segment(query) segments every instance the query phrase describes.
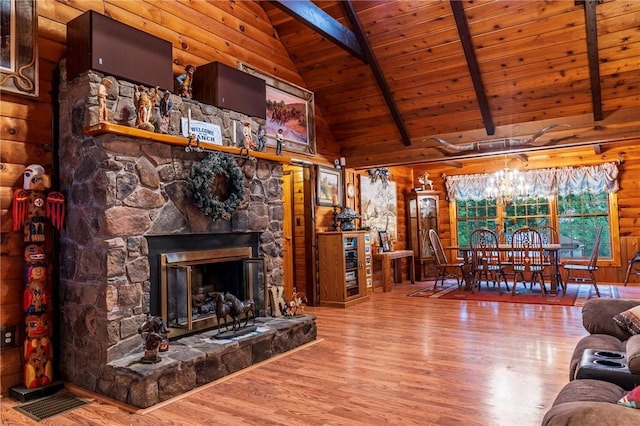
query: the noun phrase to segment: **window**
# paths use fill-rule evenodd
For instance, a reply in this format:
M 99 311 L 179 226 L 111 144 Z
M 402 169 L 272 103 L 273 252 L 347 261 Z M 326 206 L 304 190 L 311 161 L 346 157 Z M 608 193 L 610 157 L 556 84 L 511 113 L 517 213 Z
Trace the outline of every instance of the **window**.
M 585 193 L 576 195 L 558 196 L 558 229 L 561 236 L 577 242 L 581 245 L 578 250 L 571 251 L 567 257 L 576 257 L 580 258 L 589 257 L 593 248 L 596 233 L 599 228 L 603 228 L 600 244 L 598 252 L 599 257 L 608 258 L 612 257 L 609 214 L 609 194 L 605 193 Z
M 471 232 L 476 228 L 485 227 L 496 231 L 503 241 L 508 241 L 509 235 L 518 228 L 525 226 L 536 228 L 543 226 L 551 226 L 558 230 L 561 243 L 574 243 L 578 245 L 578 249 L 561 251 L 559 256 L 585 259 L 590 256 L 598 228 L 603 229 L 599 249 L 599 258 L 615 262 L 619 255 L 619 247 L 612 244 L 618 237 L 617 197 L 618 183 L 617 178 L 618 174 L 617 163 L 604 163 L 598 165 L 530 170 L 521 172 L 521 176 L 527 183 L 528 198 L 515 198 L 512 202 L 510 196 L 494 199 L 486 192 L 494 178 L 488 173 L 469 175 L 445 176 L 445 182 L 448 198 L 455 201 L 451 206 L 452 242 L 461 246 L 468 245 Z
M 457 213 L 458 245 L 467 246 L 470 244 L 470 236 L 473 230 L 479 228 L 483 228 L 496 229 L 497 219 L 497 205 L 496 200 L 480 200 L 478 201 L 470 200 L 456 202 Z
M 456 208 L 455 233 L 458 245 L 462 246 L 469 245 L 470 234 L 476 228 L 488 228 L 498 233 L 505 231 L 505 241 L 509 241 L 509 236 L 517 229 L 525 226 L 536 228 L 543 226 L 552 226 L 558 230 L 561 243 L 578 243 L 578 249 L 560 251 L 561 258 L 588 258 L 592 250 L 598 228 L 603 228 L 599 250 L 599 257 L 605 259 L 613 257 L 611 242 L 610 220 L 610 203 L 615 194 L 604 193 L 595 194 L 587 193 L 554 197 L 538 197 L 516 200 L 511 203 L 504 205 L 493 199 L 479 200 L 458 200 L 455 204 Z
M 537 228 L 541 226 L 548 226 L 552 223 L 551 216 L 551 207 L 548 197 L 535 197 L 516 201 L 505 206 L 505 211 L 503 227 L 507 237 L 507 241 L 510 241 L 509 237 L 516 229 L 527 226 L 533 228 Z

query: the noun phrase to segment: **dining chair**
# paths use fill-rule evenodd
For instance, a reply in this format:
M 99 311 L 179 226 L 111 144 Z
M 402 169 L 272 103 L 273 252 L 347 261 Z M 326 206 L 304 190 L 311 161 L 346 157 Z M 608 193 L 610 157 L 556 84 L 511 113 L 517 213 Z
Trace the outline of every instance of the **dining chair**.
M 464 269 L 464 262 L 454 263 L 450 263 L 448 260 L 440 239 L 438 233 L 433 229 L 429 229 L 429 237 L 436 259 L 436 277 L 434 285 L 434 289 L 435 291 L 439 279 L 441 279 L 441 285 L 444 286 L 444 280 L 448 278 L 455 278 L 457 282 L 458 288 L 461 288 L 463 283 Z
M 598 270 L 597 261 L 601 236 L 603 228 L 602 227 L 598 229 L 588 264 L 576 264 L 572 263 L 564 264 L 563 267 L 567 272 L 565 279 L 565 284 L 568 284 L 569 282 L 580 283 L 580 282 L 585 283 L 590 282 L 594 287 L 596 291 L 596 295 L 600 298 L 600 294 L 595 277 L 594 272 Z M 571 271 L 579 271 L 586 272 L 589 276 L 577 276 L 571 277 Z M 565 291 L 566 293 L 566 286 Z
M 558 258 L 559 253 L 556 250 L 555 255 L 553 252 L 545 250 L 544 253 L 544 262 L 545 266 L 548 266 L 551 272 L 555 271 L 556 275 L 556 281 L 566 293 L 566 289 L 560 271 L 562 263 Z M 543 245 L 548 244 L 560 244 L 559 234 L 555 228 L 551 226 L 541 226 L 536 229 L 541 235 Z M 547 273 L 547 275 L 551 280 L 551 275 Z M 554 265 L 551 265 L 553 261 Z
M 473 231 L 471 235 L 470 241 L 472 256 L 471 264 L 472 272 L 472 279 L 471 288 L 473 292 L 476 286 L 479 290 L 483 275 L 486 282 L 492 281 L 498 288 L 499 295 L 503 293 L 500 284 L 500 278 L 504 281 L 507 291 L 509 291 L 509 287 L 498 247 L 498 238 L 496 233 L 489 229 L 481 228 Z
M 546 296 L 546 288 L 543 273 L 545 269 L 543 244 L 541 235 L 537 230 L 529 227 L 523 227 L 514 231 L 511 244 L 512 250 L 513 285 L 512 290 L 512 295 L 516 294 L 517 283 L 522 282 L 526 286 L 525 273 L 530 273 L 531 277 L 531 288 L 535 282 L 539 282 L 542 294 Z

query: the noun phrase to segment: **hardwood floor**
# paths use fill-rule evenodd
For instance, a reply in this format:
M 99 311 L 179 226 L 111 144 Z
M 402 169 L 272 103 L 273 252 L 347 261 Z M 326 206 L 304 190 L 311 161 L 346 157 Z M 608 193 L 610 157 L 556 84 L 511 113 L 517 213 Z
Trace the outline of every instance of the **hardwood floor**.
M 130 413 L 112 404 L 97 400 L 82 408 L 36 423 L 11 408 L 17 403 L 9 398 L 1 399 L 1 425 L 273 425 L 390 425 L 538 425 L 558 392 L 568 380 L 569 359 L 576 343 L 586 332 L 581 325 L 581 308 L 471 301 L 439 300 L 405 296 L 432 283 L 423 283 L 395 285 L 391 293 L 373 293 L 369 301 L 346 309 L 309 307 L 306 312 L 317 316 L 320 341 L 220 382 L 193 392 L 187 396 L 145 414 Z M 621 297 L 640 298 L 640 287 L 620 287 Z

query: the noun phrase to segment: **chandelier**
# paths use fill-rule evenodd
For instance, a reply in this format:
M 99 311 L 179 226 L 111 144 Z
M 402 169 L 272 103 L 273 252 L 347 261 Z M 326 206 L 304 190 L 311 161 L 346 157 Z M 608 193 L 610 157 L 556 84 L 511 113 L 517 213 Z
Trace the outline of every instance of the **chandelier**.
M 511 204 L 516 198 L 526 198 L 529 194 L 530 187 L 525 178 L 518 170 L 509 168 L 506 164 L 506 157 L 504 169 L 496 172 L 488 179 L 487 184 L 486 194 L 489 199 L 498 199 L 504 204 Z

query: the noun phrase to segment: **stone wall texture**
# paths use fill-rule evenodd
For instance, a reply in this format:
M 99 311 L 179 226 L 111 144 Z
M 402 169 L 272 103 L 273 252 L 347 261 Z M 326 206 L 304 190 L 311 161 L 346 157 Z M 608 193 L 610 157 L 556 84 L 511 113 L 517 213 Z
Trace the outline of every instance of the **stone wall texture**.
M 91 390 L 106 386 L 103 381 L 108 364 L 142 350 L 142 341 L 136 330 L 150 311 L 150 270 L 146 236 L 236 232 L 261 232 L 260 255 L 264 257 L 267 274 L 267 287 L 282 284 L 282 167 L 281 163 L 262 160 L 239 158 L 237 162 L 246 177 L 243 203 L 229 220 L 212 221 L 193 205 L 189 197 L 186 181 L 193 164 L 208 155 L 140 138 L 107 134 L 86 136 L 82 130 L 97 123 L 97 91 L 102 78 L 112 79 L 107 103 L 110 123 L 135 125 L 134 84 L 90 71 L 67 83 L 63 65 L 59 98 L 60 108 L 59 143 L 60 187 L 67 198 L 67 223 L 61 235 L 60 307 L 61 319 L 60 367 L 65 379 Z M 171 120 L 172 133 L 178 134 L 181 119 L 189 108 L 194 119 L 221 125 L 225 143 L 231 144 L 234 121 L 249 121 L 254 131 L 261 124 L 249 117 L 172 95 L 174 110 Z

